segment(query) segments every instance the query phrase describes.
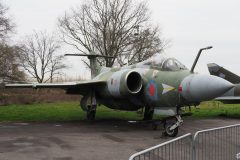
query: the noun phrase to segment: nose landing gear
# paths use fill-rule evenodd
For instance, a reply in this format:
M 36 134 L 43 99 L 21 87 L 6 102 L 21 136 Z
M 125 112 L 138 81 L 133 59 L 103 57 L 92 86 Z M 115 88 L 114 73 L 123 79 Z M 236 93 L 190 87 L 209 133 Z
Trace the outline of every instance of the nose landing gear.
M 174 119 L 166 120 L 165 119 L 163 126 L 164 124 L 164 135 L 167 136 L 172 137 L 176 137 L 178 133 L 179 126 L 183 123 L 183 120 L 182 120 L 180 115 L 177 115 Z

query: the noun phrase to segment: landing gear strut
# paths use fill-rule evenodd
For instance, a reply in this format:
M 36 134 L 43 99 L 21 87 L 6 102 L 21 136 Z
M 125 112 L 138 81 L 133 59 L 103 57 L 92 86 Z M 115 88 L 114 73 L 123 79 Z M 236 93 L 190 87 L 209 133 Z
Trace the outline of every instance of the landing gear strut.
M 95 121 L 96 109 L 96 105 L 89 105 L 87 111 L 87 120 L 93 121 L 94 119 Z
M 145 107 L 144 116 L 143 120 L 152 120 L 153 119 L 154 109 L 151 107 Z
M 183 122 L 183 120 L 182 120 L 180 115 L 178 115 L 173 119 L 169 120 L 165 120 L 164 123 L 164 131 L 165 129 L 164 134 L 165 136 L 174 137 L 176 137 L 178 133 L 178 129 L 179 127 Z
M 82 98 L 81 102 L 80 103 L 81 108 L 85 111 L 86 111 L 86 116 L 87 120 L 94 121 L 92 120 L 96 120 L 95 119 L 97 104 L 96 98 L 94 90 L 90 93 L 90 94 Z

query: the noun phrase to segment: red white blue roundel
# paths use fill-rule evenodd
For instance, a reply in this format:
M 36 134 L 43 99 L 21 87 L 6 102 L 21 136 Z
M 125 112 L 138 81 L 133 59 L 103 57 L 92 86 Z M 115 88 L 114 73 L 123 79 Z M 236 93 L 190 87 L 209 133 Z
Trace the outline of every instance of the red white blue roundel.
M 150 80 L 148 83 L 147 88 L 147 94 L 149 98 L 153 100 L 157 100 L 157 89 L 156 82 L 154 80 Z

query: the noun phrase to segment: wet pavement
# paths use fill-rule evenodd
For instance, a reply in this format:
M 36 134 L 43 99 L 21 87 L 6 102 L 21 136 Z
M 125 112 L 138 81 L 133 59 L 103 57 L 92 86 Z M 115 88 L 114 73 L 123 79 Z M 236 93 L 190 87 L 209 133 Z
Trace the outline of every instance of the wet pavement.
M 92 160 L 96 159 L 101 160 L 126 160 L 134 153 L 158 144 L 173 139 L 162 136 L 162 131 L 161 127 L 155 131 L 152 130 L 150 125 L 146 124 L 130 123 L 126 121 L 118 120 L 98 120 L 92 123 L 86 121 L 62 123 L 64 122 L 54 123 L 0 123 L 0 160 Z M 188 133 L 193 133 L 199 130 L 222 126 L 240 123 L 240 120 L 236 119 L 209 119 L 193 120 L 188 118 L 184 120 L 184 124 L 180 127 L 179 136 Z

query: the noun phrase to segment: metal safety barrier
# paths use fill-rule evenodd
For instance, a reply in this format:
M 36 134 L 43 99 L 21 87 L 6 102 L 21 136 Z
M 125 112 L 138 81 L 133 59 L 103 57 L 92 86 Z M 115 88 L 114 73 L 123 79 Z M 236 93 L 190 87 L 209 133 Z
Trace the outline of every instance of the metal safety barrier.
M 129 159 L 130 160 L 192 160 L 192 136 L 189 132 L 189 134 L 187 134 L 177 138 L 161 144 L 150 148 L 132 155 Z
M 196 132 L 194 136 L 190 133 L 169 141 L 158 145 L 134 154 L 128 159 L 131 160 L 183 160 L 236 160 L 240 159 L 240 124 L 204 130 Z
M 193 139 L 193 156 L 194 160 L 233 160 L 240 159 L 240 124 L 236 124 L 238 125 L 233 125 L 229 126 L 210 129 L 196 132 Z

